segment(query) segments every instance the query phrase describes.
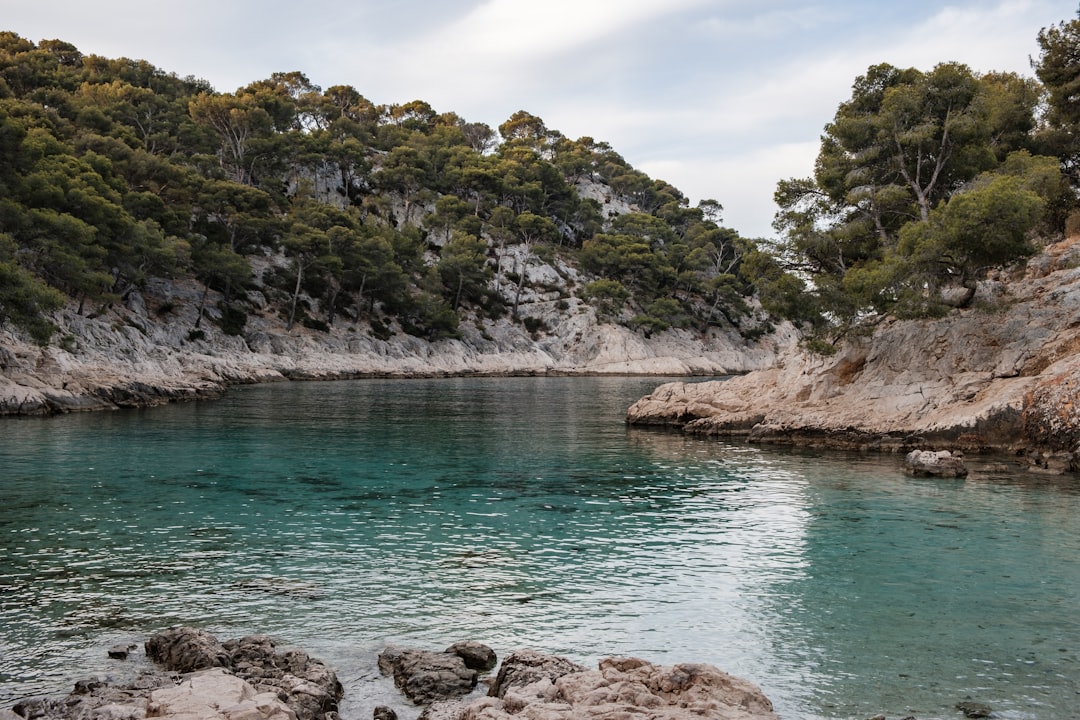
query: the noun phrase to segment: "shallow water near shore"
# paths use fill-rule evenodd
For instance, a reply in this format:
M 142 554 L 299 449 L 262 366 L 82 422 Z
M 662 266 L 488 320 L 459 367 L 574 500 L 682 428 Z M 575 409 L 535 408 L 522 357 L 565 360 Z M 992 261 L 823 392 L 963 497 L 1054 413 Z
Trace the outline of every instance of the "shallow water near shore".
M 388 643 L 440 649 L 459 639 L 479 639 L 503 654 L 524 647 L 565 655 L 589 666 L 605 655 L 632 655 L 660 663 L 707 662 L 761 685 L 783 718 L 958 717 L 954 703 L 969 698 L 990 704 L 1001 718 L 1075 719 L 1080 702 L 1080 486 L 1075 479 L 1032 476 L 1000 468 L 977 470 L 967 481 L 908 479 L 896 457 L 780 450 L 624 427 L 625 408 L 661 381 L 647 378 L 477 378 L 281 384 L 234 389 L 221 401 L 143 410 L 0 422 L 0 708 L 26 696 L 66 693 L 75 680 L 94 673 L 129 674 L 143 661 L 109 661 L 104 650 L 174 624 L 195 624 L 225 638 L 264 631 L 335 666 L 346 688 L 345 718 L 370 718 L 373 705 L 398 700 L 374 667 L 374 656 Z

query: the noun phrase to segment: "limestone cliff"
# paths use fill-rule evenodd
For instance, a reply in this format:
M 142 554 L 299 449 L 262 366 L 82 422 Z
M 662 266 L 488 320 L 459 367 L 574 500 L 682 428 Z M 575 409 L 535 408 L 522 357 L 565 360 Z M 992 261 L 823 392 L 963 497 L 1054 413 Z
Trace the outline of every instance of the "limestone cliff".
M 531 335 L 521 324 L 470 317 L 460 324 L 461 339 L 428 342 L 399 330 L 380 340 L 366 323 L 340 323 L 325 333 L 296 325 L 288 332 L 278 313 L 267 305 L 249 316 L 242 336 L 225 335 L 215 321 L 217 297 L 201 303 L 202 287 L 191 281 L 154 280 L 141 293 L 131 293 L 124 302 L 94 317 L 83 316 L 70 307 L 53 318 L 59 329 L 49 347 L 41 348 L 0 326 L 0 414 L 39 414 L 161 404 L 169 401 L 219 395 L 228 385 L 291 379 L 333 379 L 372 376 L 404 376 L 562 374 L 722 375 L 765 368 L 775 364 L 779 348 L 793 339 L 790 330 L 784 328 L 758 341 L 748 342 L 734 330 L 711 328 L 708 334 L 673 329 L 647 337 L 622 326 L 600 323 L 591 307 L 577 300 L 548 298 L 541 292 L 530 292 L 522 301 L 522 313 L 538 320 L 541 329 Z M 197 325 L 197 309 L 202 303 L 210 316 Z
M 1050 246 L 1013 277 L 998 277 L 981 284 L 972 307 L 939 320 L 883 322 L 870 336 L 849 341 L 833 356 L 810 355 L 792 347 L 777 366 L 727 381 L 665 384 L 630 407 L 627 419 L 630 424 L 679 426 L 693 433 L 746 437 L 753 442 L 890 450 L 930 447 L 978 451 L 1010 451 L 1026 454 L 1039 464 L 1070 468 L 1080 440 L 1080 422 L 1076 399 L 1080 378 L 1080 237 Z

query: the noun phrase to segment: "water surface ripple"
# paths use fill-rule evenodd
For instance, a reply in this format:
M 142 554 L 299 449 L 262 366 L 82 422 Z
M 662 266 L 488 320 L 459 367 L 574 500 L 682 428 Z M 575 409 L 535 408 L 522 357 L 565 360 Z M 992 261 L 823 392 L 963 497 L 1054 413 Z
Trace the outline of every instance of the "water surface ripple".
M 393 701 L 374 668 L 374 655 L 389 642 L 438 649 L 460 639 L 481 639 L 501 653 L 526 646 L 591 663 L 608 654 L 629 654 L 660 662 L 707 661 L 761 685 L 784 718 L 864 718 L 880 712 L 929 718 L 956 718 L 955 702 L 970 697 L 993 705 L 1001 718 L 1075 719 L 1080 701 L 1080 495 L 1075 479 L 1029 478 L 1002 470 L 979 472 L 966 482 L 907 479 L 895 458 L 780 451 L 624 428 L 625 407 L 659 381 L 639 378 L 507 378 L 285 384 L 237 389 L 221 401 L 147 410 L 0 421 L 0 707 L 29 695 L 64 692 L 89 671 L 120 676 L 138 665 L 106 660 L 104 649 L 174 624 L 194 624 L 226 637 L 265 631 L 336 666 L 349 693 L 345 717 L 369 717 L 373 704 Z

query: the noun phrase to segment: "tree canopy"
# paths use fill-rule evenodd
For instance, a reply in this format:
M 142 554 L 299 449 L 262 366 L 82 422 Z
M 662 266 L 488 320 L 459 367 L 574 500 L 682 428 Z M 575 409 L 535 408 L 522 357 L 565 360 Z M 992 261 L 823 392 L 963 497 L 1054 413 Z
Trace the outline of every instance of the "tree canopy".
M 781 236 L 772 254 L 758 255 L 748 268 L 767 307 L 823 335 L 841 335 L 862 322 L 886 314 L 933 315 L 970 301 L 976 284 L 988 268 L 1006 266 L 1035 252 L 1030 235 L 1038 229 L 1053 232 L 1046 208 L 1061 205 L 1069 194 L 1061 175 L 1059 158 L 1032 154 L 1039 148 L 1037 110 L 1041 90 L 1036 82 L 1013 74 L 993 73 L 981 75 L 958 63 L 942 63 L 928 71 L 882 64 L 873 66 L 853 83 L 851 97 L 840 105 L 833 120 L 825 127 L 813 177 L 780 181 L 775 198 L 780 209 L 773 224 Z
M 383 337 L 402 331 L 432 338 L 455 336 L 465 321 L 530 321 L 521 308 L 541 264 L 563 275 L 558 291 L 589 303 L 603 317 L 649 333 L 675 326 L 703 330 L 718 324 L 753 336 L 769 326 L 751 307 L 754 293 L 769 313 L 792 320 L 818 339 L 833 339 L 886 315 L 932 316 L 969 303 L 982 276 L 1033 254 L 1038 238 L 1080 227 L 1076 189 L 1080 176 L 1080 17 L 1042 29 L 1034 80 L 1012 73 L 979 73 L 960 63 L 943 62 L 927 70 L 878 63 L 859 76 L 824 131 L 812 175 L 777 183 L 776 241 L 749 239 L 722 225 L 723 205 L 713 198 L 693 205 L 678 188 L 635 169 L 607 143 L 588 137 L 570 139 L 524 109 L 495 127 L 437 110 L 423 100 L 380 106 L 346 83 L 323 90 L 298 71 L 278 72 L 229 93 L 218 93 L 204 81 L 161 71 L 146 61 L 85 55 L 63 40 L 32 41 L 0 31 L 0 320 L 48 343 L 52 314 L 65 305 L 93 313 L 122 301 L 154 276 L 192 278 L 222 298 L 217 320 L 227 332 L 243 333 L 246 315 L 258 305 L 316 333 L 344 323 Z
M 145 61 L 84 55 L 63 40 L 30 41 L 5 31 L 0 42 L 0 319 L 47 343 L 51 331 L 50 315 L 68 301 L 81 312 L 100 312 L 157 276 L 191 277 L 204 286 L 196 330 L 206 317 L 219 317 L 226 332 L 242 333 L 253 290 L 291 328 L 301 325 L 318 332 L 344 322 L 383 336 L 400 331 L 431 337 L 453 336 L 467 317 L 479 323 L 506 314 L 521 323 L 520 309 L 537 264 L 588 268 L 587 282 L 625 283 L 627 296 L 609 320 L 630 324 L 656 310 L 649 328 L 678 324 L 754 324 L 743 296 L 753 289 L 740 274 L 741 253 L 752 244 L 719 225 L 721 205 L 713 199 L 694 209 L 680 191 L 633 168 L 607 144 L 590 138 L 569 139 L 526 110 L 518 111 L 496 128 L 436 110 L 422 100 L 379 106 L 345 83 L 323 90 L 298 71 L 278 72 L 229 93 L 218 93 L 204 81 L 164 72 Z M 634 214 L 606 213 L 598 195 L 632 204 Z M 220 313 L 203 313 L 211 289 L 222 297 Z M 574 282 L 568 275 L 560 293 L 574 293 Z M 582 286 L 581 299 L 595 300 Z

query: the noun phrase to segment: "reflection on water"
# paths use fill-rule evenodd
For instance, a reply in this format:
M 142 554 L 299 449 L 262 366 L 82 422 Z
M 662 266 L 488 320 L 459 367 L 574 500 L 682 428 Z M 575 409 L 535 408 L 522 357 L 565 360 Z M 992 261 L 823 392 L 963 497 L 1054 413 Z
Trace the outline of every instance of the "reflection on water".
M 968 695 L 993 705 L 1004 718 L 1071 718 L 1079 689 L 1080 496 L 1072 479 L 1026 478 L 995 465 L 963 482 L 906 479 L 896 458 L 772 450 L 625 428 L 622 413 L 657 380 L 605 378 L 520 378 L 292 384 L 240 389 L 219 402 L 126 412 L 0 423 L 0 544 L 0 706 L 28 694 L 62 692 L 85 671 L 131 672 L 104 658 L 104 648 L 179 622 L 198 625 L 226 637 L 265 631 L 308 649 L 337 667 L 350 694 L 345 715 L 369 718 L 372 705 L 388 701 L 372 658 L 387 641 L 438 648 L 465 637 L 486 642 L 502 654 L 519 646 L 560 653 L 587 664 L 606 654 L 631 654 L 662 662 L 707 661 L 761 684 L 784 717 L 955 716 L 954 703 Z

